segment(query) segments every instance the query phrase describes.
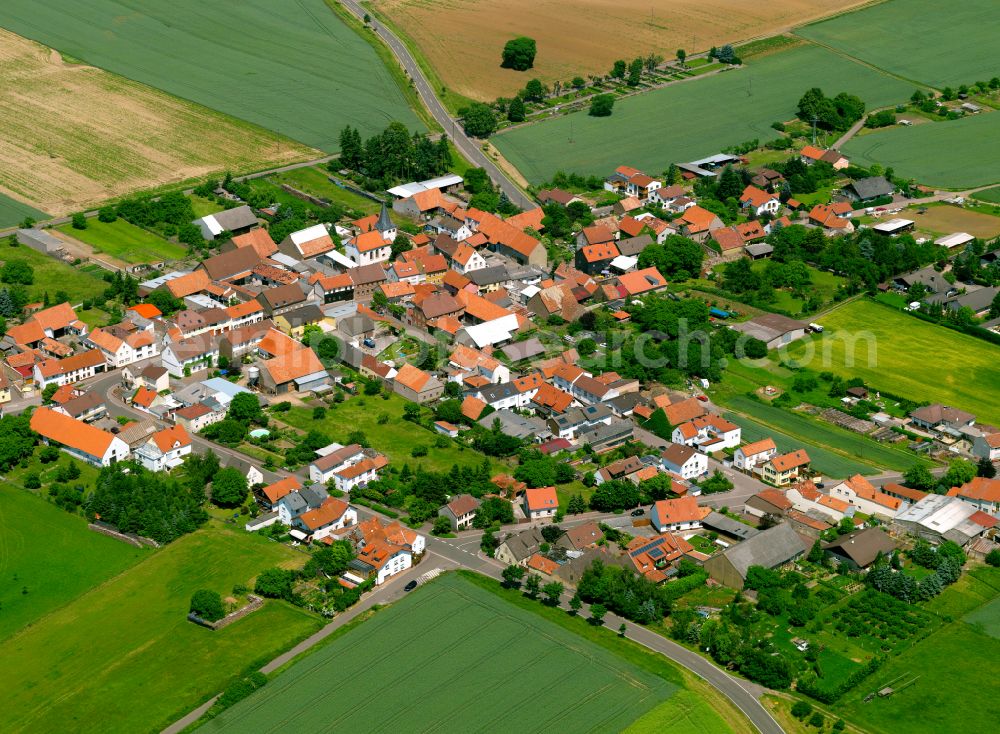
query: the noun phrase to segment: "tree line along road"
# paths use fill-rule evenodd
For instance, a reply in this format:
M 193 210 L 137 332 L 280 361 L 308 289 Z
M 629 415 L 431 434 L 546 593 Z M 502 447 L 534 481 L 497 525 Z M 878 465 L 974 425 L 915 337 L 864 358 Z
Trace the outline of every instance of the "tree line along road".
M 422 101 L 435 120 L 452 140 L 459 152 L 475 165 L 485 169 L 493 180 L 512 202 L 523 209 L 530 209 L 536 206 L 535 202 L 505 175 L 498 166 L 482 152 L 475 140 L 466 135 L 461 125 L 447 111 L 436 94 L 411 53 L 396 35 L 382 25 L 373 22 L 369 26 L 374 32 L 391 50 L 408 76 L 412 81 Z M 341 0 L 342 5 L 363 22 L 366 14 L 365 9 L 355 0 Z

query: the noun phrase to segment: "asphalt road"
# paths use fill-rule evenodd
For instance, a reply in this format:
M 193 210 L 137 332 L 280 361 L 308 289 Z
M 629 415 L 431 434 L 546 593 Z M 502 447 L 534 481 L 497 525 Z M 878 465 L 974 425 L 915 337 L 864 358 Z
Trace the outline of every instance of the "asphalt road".
M 483 153 L 476 140 L 466 135 L 461 125 L 448 112 L 440 101 L 420 67 L 410 52 L 397 36 L 380 23 L 373 20 L 369 27 L 373 28 L 376 35 L 388 46 L 412 81 L 422 101 L 430 113 L 462 154 L 475 165 L 486 170 L 494 182 L 508 197 L 515 204 L 523 209 L 530 209 L 536 206 L 535 202 L 507 177 L 494 162 Z M 354 0 L 341 0 L 342 4 L 362 22 L 367 11 Z

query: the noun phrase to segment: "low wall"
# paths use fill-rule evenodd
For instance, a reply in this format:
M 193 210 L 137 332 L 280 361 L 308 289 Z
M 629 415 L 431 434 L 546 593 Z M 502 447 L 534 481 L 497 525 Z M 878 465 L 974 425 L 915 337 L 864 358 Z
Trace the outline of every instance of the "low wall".
M 246 616 L 260 608 L 264 602 L 264 598 L 250 594 L 248 596 L 249 603 L 243 607 L 227 615 L 221 619 L 215 622 L 210 622 L 199 617 L 193 612 L 189 613 L 188 618 L 191 622 L 215 631 L 221 629 Z
M 130 544 L 139 547 L 147 546 L 148 547 L 160 548 L 162 546 L 158 542 L 152 539 L 128 533 L 123 533 L 112 527 L 101 523 L 88 523 L 88 528 L 91 530 Z

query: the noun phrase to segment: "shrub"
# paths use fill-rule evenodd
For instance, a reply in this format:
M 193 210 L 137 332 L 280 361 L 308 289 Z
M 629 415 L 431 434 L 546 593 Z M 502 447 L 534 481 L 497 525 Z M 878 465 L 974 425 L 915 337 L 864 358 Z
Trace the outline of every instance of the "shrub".
M 210 590 L 201 589 L 195 592 L 192 596 L 190 606 L 190 611 L 206 621 L 213 622 L 220 620 L 225 616 L 225 609 L 220 594 Z
M 794 703 L 791 709 L 792 715 L 798 719 L 802 720 L 808 716 L 813 712 L 813 707 L 810 703 L 800 700 Z

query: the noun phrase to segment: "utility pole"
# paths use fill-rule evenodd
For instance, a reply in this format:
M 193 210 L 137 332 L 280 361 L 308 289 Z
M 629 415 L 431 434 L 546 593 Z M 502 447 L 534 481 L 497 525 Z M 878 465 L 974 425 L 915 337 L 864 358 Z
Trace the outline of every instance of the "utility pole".
M 818 119 L 815 114 L 812 119 L 812 143 L 814 147 L 816 144 L 816 127 Z

